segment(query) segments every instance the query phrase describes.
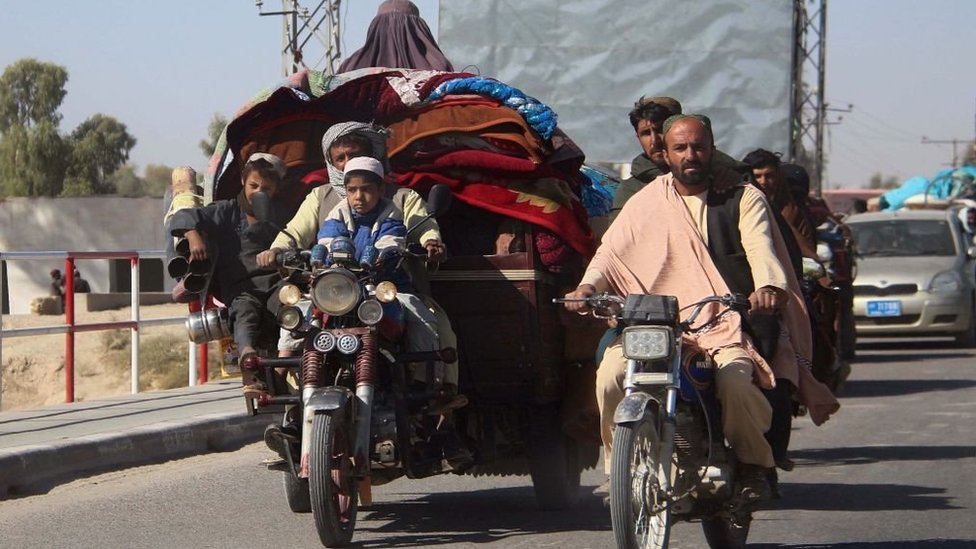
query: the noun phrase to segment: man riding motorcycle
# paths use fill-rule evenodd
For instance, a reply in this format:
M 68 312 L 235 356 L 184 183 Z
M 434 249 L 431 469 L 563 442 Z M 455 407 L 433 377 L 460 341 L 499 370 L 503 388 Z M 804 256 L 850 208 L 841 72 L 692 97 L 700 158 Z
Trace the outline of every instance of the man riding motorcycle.
M 776 324 L 753 322 L 744 326 L 736 315 L 727 315 L 711 329 L 688 339 L 685 343 L 708 353 L 715 362 L 718 397 L 722 404 L 724 436 L 731 444 L 740 464 L 740 494 L 747 499 L 760 500 L 769 497 L 768 469 L 774 466 L 772 451 L 763 434 L 770 428 L 771 408 L 759 387 L 772 388 L 778 379 L 788 380 L 796 389 L 800 400 L 806 403 L 816 424 L 824 422 L 839 406 L 829 391 L 809 374 L 810 332 L 795 275 L 782 267 L 788 255 L 760 191 L 743 185 L 724 193 L 712 192 L 714 140 L 708 118 L 698 115 L 679 115 L 669 118 L 664 125 L 665 157 L 672 171 L 633 196 L 609 230 L 577 289 L 566 298 L 583 298 L 608 289 L 618 294 L 660 294 L 676 296 L 680 305 L 693 303 L 705 296 L 735 292 L 748 295 L 755 315 L 779 310 L 782 320 Z M 597 374 L 597 398 L 599 402 L 607 473 L 612 449 L 613 414 L 624 393 L 622 385 L 626 362 L 618 339 L 607 350 Z M 580 303 L 567 303 L 569 310 L 581 310 Z M 767 349 L 756 348 L 761 340 Z

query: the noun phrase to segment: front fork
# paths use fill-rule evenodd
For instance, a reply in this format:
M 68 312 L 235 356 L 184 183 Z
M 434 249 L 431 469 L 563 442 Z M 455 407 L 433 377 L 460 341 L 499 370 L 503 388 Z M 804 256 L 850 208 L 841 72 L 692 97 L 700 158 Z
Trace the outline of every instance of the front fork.
M 663 471 L 661 490 L 670 496 L 672 492 L 671 480 L 672 476 L 674 441 L 678 396 L 680 391 L 681 375 L 681 341 L 678 337 L 674 352 L 669 364 L 668 373 L 649 373 L 640 371 L 640 361 L 628 359 L 625 373 L 624 384 L 625 400 L 637 393 L 647 394 L 650 390 L 664 386 L 664 402 L 655 402 L 657 398 L 647 398 L 646 405 L 655 405 L 665 413 L 657 415 L 661 447 L 661 454 L 659 458 Z M 640 419 L 640 417 L 630 418 L 618 417 L 616 421 Z M 642 414 L 647 413 L 642 409 L 638 413 Z
M 329 394 L 323 396 L 323 392 L 320 388 L 324 369 L 322 353 L 306 351 L 303 361 L 302 374 L 304 383 L 302 392 L 303 410 L 300 469 L 299 475 L 304 478 L 308 478 L 310 458 L 312 425 L 315 415 L 332 412 L 348 406 L 354 415 L 353 423 L 355 431 L 353 446 L 353 462 L 355 474 L 360 477 L 368 477 L 370 469 L 370 429 L 375 387 L 378 377 L 377 335 L 371 327 L 361 334 L 362 346 L 356 355 L 355 368 L 356 387 L 353 399 L 348 398 L 349 389 L 339 387 L 324 387 Z

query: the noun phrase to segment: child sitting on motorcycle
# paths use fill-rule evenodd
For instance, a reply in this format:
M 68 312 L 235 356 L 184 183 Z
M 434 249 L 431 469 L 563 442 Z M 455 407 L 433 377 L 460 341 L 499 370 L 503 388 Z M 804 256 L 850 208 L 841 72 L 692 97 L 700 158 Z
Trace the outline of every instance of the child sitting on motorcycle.
M 255 153 L 249 157 L 242 169 L 242 190 L 236 199 L 216 201 L 204 207 L 181 209 L 174 214 L 170 226 L 173 236 L 185 236 L 189 243 L 191 261 L 212 258 L 215 263 L 210 293 L 223 304 L 229 304 L 231 325 L 242 365 L 255 355 L 258 342 L 263 334 L 268 334 L 272 340 L 277 333 L 275 315 L 278 304 L 273 291 L 280 278 L 276 269 L 259 267 L 256 261 L 256 254 L 268 248 L 277 234 L 275 227 L 287 220 L 277 208 L 272 208 L 272 220 L 257 220 L 252 208 L 252 199 L 258 192 L 274 198 L 287 171 L 282 159 L 267 153 Z M 252 373 L 242 367 L 245 393 L 255 396 L 265 388 L 253 378 Z
M 362 262 L 369 259 L 369 250 L 375 249 L 377 257 L 383 257 L 385 250 L 404 250 L 407 232 L 400 209 L 384 195 L 385 169 L 380 161 L 367 155 L 350 159 L 345 163 L 343 180 L 346 197 L 330 211 L 324 220 L 318 233 L 318 243 L 328 248 L 336 238 L 348 238 L 353 242 L 356 260 Z M 437 316 L 413 291 L 409 277 L 400 269 L 392 276 L 398 288 L 397 299 L 405 310 L 407 350 L 411 352 L 425 352 L 441 350 Z M 457 438 L 448 420 L 442 423 L 442 433 L 445 437 L 444 456 L 452 466 L 470 462 L 471 456 Z M 465 400 L 448 394 L 448 401 L 456 407 L 463 405 Z M 438 403 L 446 414 L 452 406 Z

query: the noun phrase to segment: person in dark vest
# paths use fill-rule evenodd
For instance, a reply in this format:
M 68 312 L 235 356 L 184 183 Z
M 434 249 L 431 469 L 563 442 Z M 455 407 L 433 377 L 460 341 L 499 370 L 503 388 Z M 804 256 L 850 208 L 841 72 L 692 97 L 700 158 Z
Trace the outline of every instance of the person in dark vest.
M 714 142 L 710 121 L 702 115 L 680 115 L 669 118 L 663 126 L 665 158 L 671 170 L 633 195 L 609 229 L 576 290 L 566 296 L 579 299 L 606 290 L 620 295 L 637 294 L 675 295 L 681 307 L 711 295 L 735 292 L 748 295 L 753 308 L 747 321 L 736 315 L 723 315 L 709 331 L 686 336 L 683 344 L 711 355 L 716 365 L 716 390 L 723 409 L 722 426 L 740 465 L 738 491 L 747 499 L 760 500 L 770 497 L 769 475 L 775 463 L 771 447 L 764 435 L 771 424 L 772 408 L 760 389 L 774 389 L 778 379 L 785 379 L 797 388 L 796 397 L 807 406 L 812 420 L 819 425 L 840 407 L 834 396 L 799 363 L 808 364 L 811 352 L 810 329 L 796 275 L 787 267 L 789 255 L 760 190 L 743 184 L 716 193 L 713 164 Z M 605 453 L 605 470 L 609 472 L 614 411 L 624 395 L 625 360 L 619 336 L 607 349 L 597 373 L 596 387 Z M 760 349 L 758 343 L 771 334 L 754 334 L 749 322 L 754 315 L 780 313 L 772 348 Z M 567 303 L 567 309 L 578 312 L 585 306 L 579 303 Z
M 642 153 L 633 158 L 631 166 L 631 176 L 622 182 L 616 190 L 610 213 L 611 222 L 615 219 L 628 200 L 650 182 L 659 176 L 671 171 L 664 157 L 663 124 L 667 118 L 682 113 L 682 106 L 675 98 L 664 96 L 647 97 L 643 95 L 634 105 L 628 116 L 642 149 Z M 733 158 L 716 149 L 714 162 L 731 173 L 724 175 L 734 183 L 740 181 L 747 168 Z

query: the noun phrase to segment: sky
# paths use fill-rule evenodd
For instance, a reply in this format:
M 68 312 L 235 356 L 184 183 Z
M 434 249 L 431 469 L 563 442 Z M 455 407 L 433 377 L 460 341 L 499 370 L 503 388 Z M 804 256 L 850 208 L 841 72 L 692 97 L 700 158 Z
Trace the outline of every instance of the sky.
M 138 140 L 129 160 L 141 170 L 148 164 L 191 165 L 203 172 L 208 162 L 198 146 L 214 113 L 229 116 L 253 94 L 281 80 L 281 17 L 260 16 L 253 0 L 99 0 L 91 2 L 72 0 L 1 0 L 0 9 L 0 69 L 26 56 L 63 65 L 69 73 L 61 130 L 67 133 L 96 112 L 117 117 Z M 825 188 L 864 187 L 875 172 L 902 180 L 915 175 L 929 176 L 946 167 L 954 156 L 952 144 L 922 144 L 923 137 L 937 141 L 961 139 L 957 152 L 961 155 L 973 137 L 976 120 L 976 73 L 973 69 L 971 43 L 967 45 L 967 23 L 976 20 L 976 2 L 963 0 L 830 0 L 827 25 L 826 98 L 831 108 L 825 146 L 827 164 Z M 367 26 L 381 0 L 345 0 L 340 7 L 344 56 L 362 46 Z M 436 36 L 438 0 L 414 0 Z M 264 12 L 280 9 L 278 0 L 265 0 Z M 314 9 L 319 0 L 300 0 L 300 5 Z

